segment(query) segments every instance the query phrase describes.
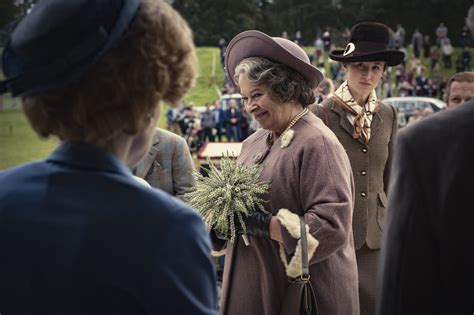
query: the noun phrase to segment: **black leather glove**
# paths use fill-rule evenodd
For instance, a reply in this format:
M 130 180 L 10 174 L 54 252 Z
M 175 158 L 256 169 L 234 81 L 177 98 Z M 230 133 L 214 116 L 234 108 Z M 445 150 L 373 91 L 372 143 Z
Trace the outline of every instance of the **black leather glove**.
M 230 239 L 230 234 L 226 235 L 221 233 L 214 229 L 212 229 L 211 232 L 212 233 L 216 236 L 217 239 L 224 240 L 226 241 Z
M 270 238 L 269 231 L 270 222 L 272 218 L 272 212 L 265 213 L 256 211 L 253 214 L 246 218 L 244 218 L 244 222 L 246 227 L 247 233 L 249 235 L 267 238 Z M 237 234 L 244 234 L 243 228 L 240 224 L 239 220 L 237 218 L 236 222 L 237 230 Z
M 270 238 L 269 233 L 269 227 L 272 217 L 271 213 L 255 212 L 247 218 L 243 218 L 246 228 L 247 235 L 257 236 L 259 237 Z M 225 240 L 231 240 L 230 229 L 226 235 L 221 233 L 214 229 L 210 232 L 213 233 L 218 239 Z M 245 234 L 242 226 L 239 219 L 236 216 L 234 220 L 236 229 L 236 236 L 240 235 Z

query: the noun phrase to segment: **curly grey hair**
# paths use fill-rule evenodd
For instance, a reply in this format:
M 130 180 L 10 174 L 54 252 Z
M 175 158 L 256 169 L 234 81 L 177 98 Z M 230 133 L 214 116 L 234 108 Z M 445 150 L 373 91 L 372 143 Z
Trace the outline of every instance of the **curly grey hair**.
M 315 95 L 310 83 L 299 73 L 284 64 L 277 63 L 265 58 L 259 57 L 253 57 L 244 59 L 236 66 L 234 78 L 233 79 L 237 87 L 239 87 L 238 82 L 239 77 L 242 73 L 253 85 L 263 85 L 267 86 L 275 97 L 282 102 L 297 101 L 305 107 L 315 102 Z

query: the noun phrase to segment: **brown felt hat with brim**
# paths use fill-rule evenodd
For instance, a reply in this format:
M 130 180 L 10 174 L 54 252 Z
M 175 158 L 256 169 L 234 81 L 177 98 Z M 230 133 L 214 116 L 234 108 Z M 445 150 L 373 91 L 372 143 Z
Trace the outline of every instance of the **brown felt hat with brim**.
M 227 47 L 225 55 L 225 65 L 227 73 L 233 83 L 233 80 L 236 66 L 245 58 L 254 57 L 262 57 L 285 65 L 299 73 L 308 80 L 313 88 L 316 88 L 325 77 L 317 68 L 313 66 L 304 50 L 296 44 L 289 40 L 278 37 L 271 37 L 262 32 L 254 30 L 245 31 L 237 35 L 232 39 Z
M 388 66 L 395 66 L 401 63 L 404 58 L 404 53 L 400 51 L 388 49 L 390 34 L 389 28 L 383 24 L 375 22 L 363 22 L 353 26 L 350 33 L 349 42 L 344 50 L 334 50 L 328 55 L 331 59 L 342 62 L 355 62 L 378 61 L 385 61 Z

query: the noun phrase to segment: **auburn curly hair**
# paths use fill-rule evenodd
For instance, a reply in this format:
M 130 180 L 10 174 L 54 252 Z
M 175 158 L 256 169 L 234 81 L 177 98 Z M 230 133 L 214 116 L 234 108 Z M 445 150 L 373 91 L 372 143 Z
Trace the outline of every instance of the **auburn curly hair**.
M 162 0 L 142 0 L 136 16 L 129 29 L 117 45 L 103 56 L 79 81 L 60 89 L 31 96 L 26 96 L 22 99 L 24 111 L 34 130 L 42 137 L 56 135 L 62 140 L 86 143 L 107 149 L 109 142 L 122 132 L 133 135 L 146 127 L 152 112 L 161 101 L 177 104 L 194 82 L 197 72 L 197 60 L 191 32 L 186 22 L 175 10 Z

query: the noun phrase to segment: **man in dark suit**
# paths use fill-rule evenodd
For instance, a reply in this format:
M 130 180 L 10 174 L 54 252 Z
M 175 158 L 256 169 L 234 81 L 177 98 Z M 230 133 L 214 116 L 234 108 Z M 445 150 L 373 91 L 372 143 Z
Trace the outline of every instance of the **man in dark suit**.
M 470 198 L 474 181 L 474 148 L 472 144 L 474 132 L 474 100 L 454 109 L 436 114 L 401 131 L 398 137 L 390 187 L 388 213 L 382 253 L 381 280 L 381 289 L 378 301 L 378 314 L 472 314 L 474 310 L 473 288 L 474 280 L 474 254 L 472 250 L 474 242 L 473 224 L 474 220 L 473 202 Z
M 239 142 L 241 137 L 241 131 L 240 124 L 242 115 L 240 109 L 238 109 L 235 100 L 231 99 L 229 102 L 229 108 L 225 112 L 227 130 L 226 135 L 229 143 L 232 138 L 234 142 Z

